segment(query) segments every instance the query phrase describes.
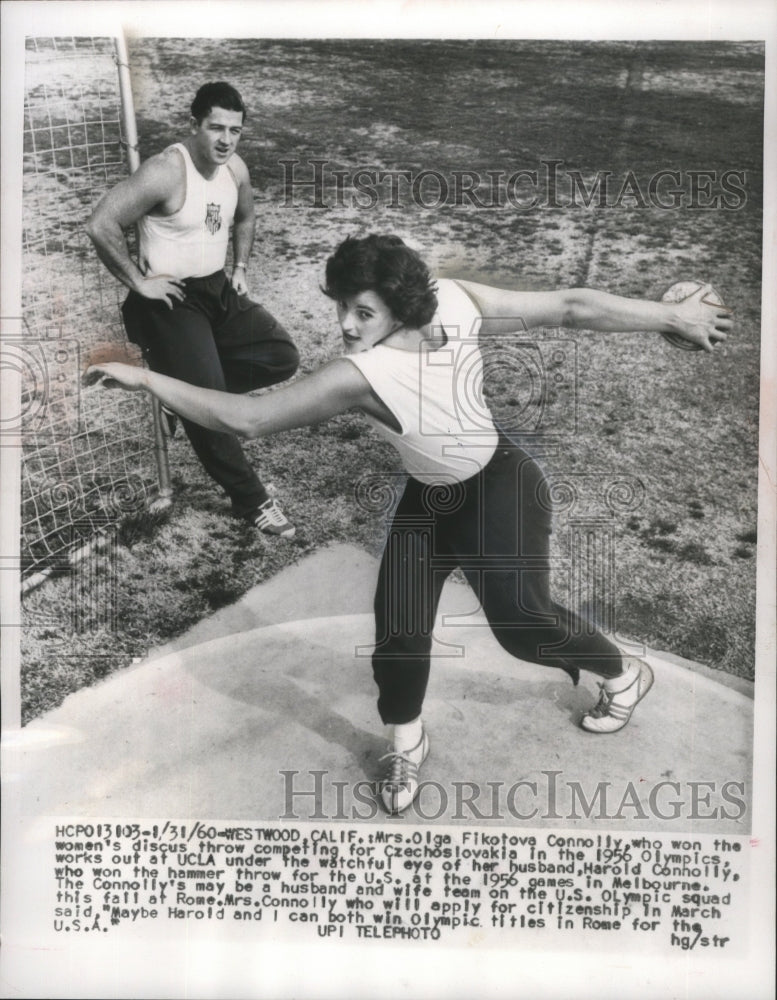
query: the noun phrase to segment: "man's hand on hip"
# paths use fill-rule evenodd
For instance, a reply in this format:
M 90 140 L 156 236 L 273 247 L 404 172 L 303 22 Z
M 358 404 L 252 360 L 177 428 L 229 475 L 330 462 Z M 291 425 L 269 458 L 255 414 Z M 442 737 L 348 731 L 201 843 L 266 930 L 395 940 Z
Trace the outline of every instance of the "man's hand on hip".
M 238 294 L 243 295 L 248 294 L 248 288 L 246 270 L 245 265 L 237 264 L 232 271 L 231 284 L 233 288 Z
M 135 291 L 146 299 L 164 301 L 168 308 L 173 309 L 173 300 L 184 301 L 185 293 L 182 280 L 166 275 L 151 275 L 143 278 L 135 287 Z

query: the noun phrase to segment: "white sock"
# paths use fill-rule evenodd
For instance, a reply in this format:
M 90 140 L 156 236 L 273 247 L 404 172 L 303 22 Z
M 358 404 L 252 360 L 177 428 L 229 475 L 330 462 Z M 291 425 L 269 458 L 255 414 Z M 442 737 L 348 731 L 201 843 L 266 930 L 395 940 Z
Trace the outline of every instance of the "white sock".
M 422 719 L 420 715 L 417 719 L 405 724 L 397 724 L 393 726 L 393 734 L 392 739 L 394 750 L 401 752 L 406 752 L 415 748 L 422 739 L 423 729 Z

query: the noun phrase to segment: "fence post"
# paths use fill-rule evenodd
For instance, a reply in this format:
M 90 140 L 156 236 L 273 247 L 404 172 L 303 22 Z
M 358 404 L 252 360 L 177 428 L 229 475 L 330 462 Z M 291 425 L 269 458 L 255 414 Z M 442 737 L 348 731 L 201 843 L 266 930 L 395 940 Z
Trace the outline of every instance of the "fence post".
M 134 173 L 140 165 L 140 159 L 127 49 L 123 34 L 115 37 L 114 42 L 119 81 L 122 127 L 124 133 L 128 164 L 130 174 Z M 163 431 L 159 403 L 156 398 L 152 398 L 152 406 L 154 437 L 154 450 L 159 488 L 158 498 L 151 504 L 151 511 L 157 511 L 167 508 L 172 502 L 172 489 L 167 444 L 167 440 Z

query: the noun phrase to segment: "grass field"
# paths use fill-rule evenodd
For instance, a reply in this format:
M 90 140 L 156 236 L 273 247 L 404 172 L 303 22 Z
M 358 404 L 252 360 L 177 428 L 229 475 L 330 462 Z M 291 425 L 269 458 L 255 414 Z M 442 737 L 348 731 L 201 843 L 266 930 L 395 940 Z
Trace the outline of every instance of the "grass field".
M 241 148 L 257 192 L 260 226 L 249 273 L 254 294 L 294 333 L 307 372 L 338 351 L 332 305 L 319 290 L 326 256 L 345 235 L 396 231 L 421 251 L 437 273 L 523 288 L 587 285 L 622 294 L 657 298 L 676 279 L 696 276 L 712 282 L 736 310 L 737 333 L 712 357 L 676 351 L 656 335 L 606 335 L 544 330 L 501 366 L 489 363 L 487 391 L 497 418 L 527 433 L 533 415 L 521 379 L 527 357 L 548 359 L 561 342 L 558 390 L 546 399 L 540 430 L 531 440 L 552 480 L 588 488 L 617 553 L 616 603 L 618 632 L 741 677 L 753 677 L 761 222 L 763 62 L 757 45 L 711 43 L 196 41 L 147 39 L 130 50 L 141 153 L 149 156 L 185 132 L 192 93 L 206 79 L 227 78 L 240 89 L 251 112 Z M 25 598 L 23 709 L 25 721 L 60 702 L 66 694 L 130 662 L 309 552 L 334 541 L 349 541 L 378 553 L 385 524 L 355 501 L 354 486 L 366 472 L 393 472 L 397 459 L 356 414 L 246 447 L 262 477 L 274 486 L 300 528 L 294 542 L 267 541 L 236 524 L 182 439 L 170 443 L 176 503 L 164 520 L 134 515 L 120 528 L 110 552 L 113 614 L 109 621 L 98 601 L 87 602 L 75 630 L 71 611 L 80 591 L 70 578 L 55 579 Z M 424 205 L 404 185 L 393 200 L 385 186 L 373 205 L 346 181 L 338 198 L 333 172 L 360 169 L 438 173 L 453 190 L 455 173 L 538 171 L 538 205 L 500 203 L 491 208 L 466 197 L 438 199 L 434 177 L 422 190 Z M 554 539 L 555 583 L 561 597 L 568 594 L 570 540 L 580 509 L 559 513 Z M 326 161 L 320 208 L 310 187 L 297 187 L 287 199 L 283 159 L 297 159 L 298 180 L 313 177 L 312 159 Z M 575 170 L 587 190 L 608 171 L 613 197 L 603 206 L 568 203 Z M 677 171 L 678 203 L 665 208 L 645 196 L 659 171 Z M 640 503 L 601 508 L 601 495 L 623 478 L 639 487 Z M 601 597 L 596 578 L 573 602 L 592 608 Z M 541 180 L 549 160 L 562 161 L 548 196 Z

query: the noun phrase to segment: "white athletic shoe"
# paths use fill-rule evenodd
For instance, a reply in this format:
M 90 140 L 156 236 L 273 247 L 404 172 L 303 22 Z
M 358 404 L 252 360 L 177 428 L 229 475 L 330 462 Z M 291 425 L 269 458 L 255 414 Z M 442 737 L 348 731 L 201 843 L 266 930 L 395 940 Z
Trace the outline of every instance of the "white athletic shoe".
M 647 694 L 654 682 L 653 671 L 645 661 L 637 661 L 620 676 L 600 683 L 600 697 L 596 706 L 582 718 L 581 725 L 584 730 L 596 733 L 611 733 L 619 731 L 628 723 L 635 707 Z
M 430 746 L 427 735 L 424 729 L 420 742 L 415 747 L 408 751 L 401 752 L 393 750 L 384 755 L 380 760 L 388 760 L 387 774 L 379 783 L 379 793 L 382 802 L 389 815 L 397 815 L 409 807 L 419 792 L 419 771 L 429 752 Z
M 295 526 L 285 515 L 278 501 L 274 498 L 270 498 L 261 505 L 252 519 L 254 525 L 264 533 L 285 538 L 290 538 L 294 537 L 296 530 Z

